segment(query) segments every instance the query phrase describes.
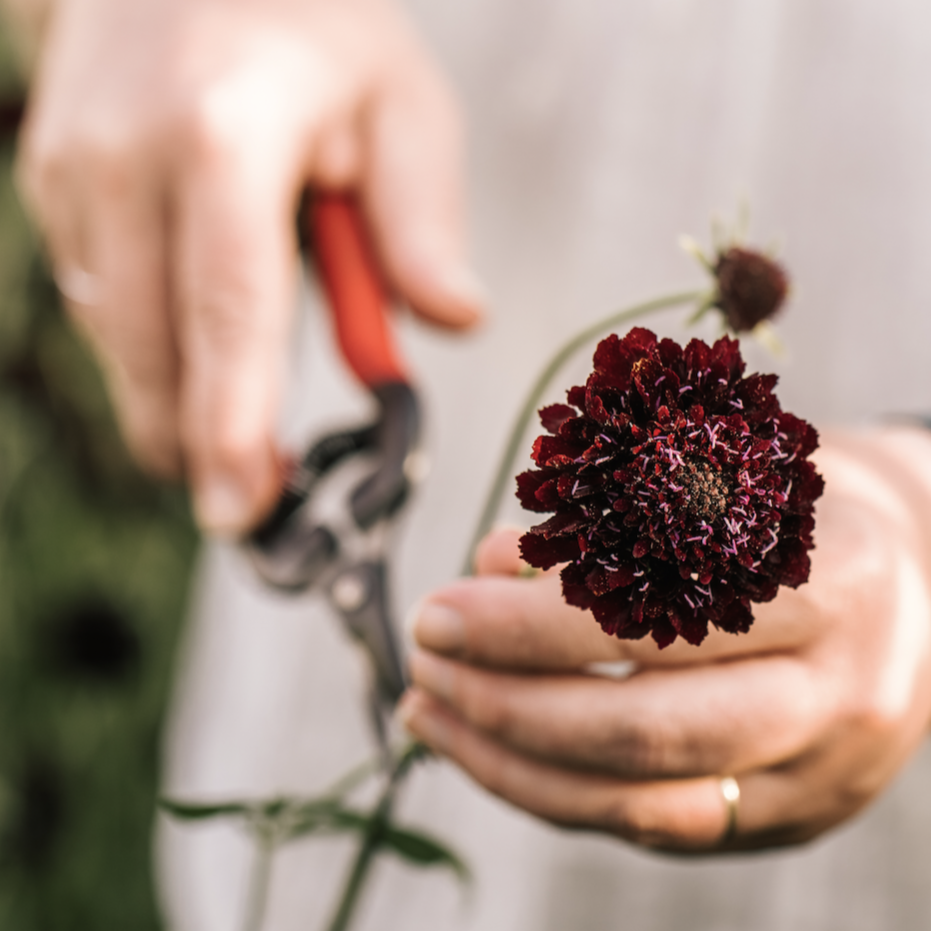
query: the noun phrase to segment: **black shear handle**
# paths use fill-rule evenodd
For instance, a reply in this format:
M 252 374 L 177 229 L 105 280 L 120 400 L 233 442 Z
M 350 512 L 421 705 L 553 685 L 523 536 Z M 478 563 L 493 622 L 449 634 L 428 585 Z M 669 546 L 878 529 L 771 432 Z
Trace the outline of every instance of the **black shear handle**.
M 351 492 L 349 508 L 353 521 L 361 531 L 369 530 L 376 524 L 393 516 L 404 503 L 411 491 L 410 458 L 416 451 L 420 427 L 420 410 L 417 396 L 409 384 L 394 382 L 373 387 L 372 391 L 379 403 L 379 414 L 375 423 L 358 429 L 329 434 L 315 443 L 289 477 L 275 510 L 247 539 L 246 546 L 260 575 L 267 584 L 282 590 L 296 592 L 308 589 L 340 554 L 340 540 L 327 526 L 314 524 L 304 511 L 319 483 L 331 470 L 349 458 L 362 454 L 372 454 L 376 459 L 375 469 Z
M 380 460 L 378 468 L 352 492 L 350 504 L 353 517 L 359 529 L 368 530 L 379 521 L 393 516 L 405 502 L 411 490 L 411 458 L 417 451 L 420 429 L 420 412 L 418 399 L 413 389 L 405 382 L 390 382 L 374 386 L 371 390 L 380 405 L 380 416 L 374 427 L 376 449 Z

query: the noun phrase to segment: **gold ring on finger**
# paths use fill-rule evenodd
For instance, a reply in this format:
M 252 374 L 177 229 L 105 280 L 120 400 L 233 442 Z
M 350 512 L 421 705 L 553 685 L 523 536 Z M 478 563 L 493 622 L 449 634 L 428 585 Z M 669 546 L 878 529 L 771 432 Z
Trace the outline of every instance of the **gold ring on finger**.
M 728 775 L 719 779 L 719 790 L 726 807 L 726 827 L 721 839 L 721 844 L 725 844 L 732 840 L 736 834 L 737 828 L 738 809 L 740 800 L 740 788 L 736 778 Z

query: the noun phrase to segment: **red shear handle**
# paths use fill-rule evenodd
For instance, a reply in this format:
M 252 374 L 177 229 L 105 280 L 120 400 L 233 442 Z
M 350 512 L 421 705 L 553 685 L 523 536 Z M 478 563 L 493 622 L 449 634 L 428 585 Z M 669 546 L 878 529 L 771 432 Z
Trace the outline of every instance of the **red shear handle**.
M 310 200 L 308 221 L 314 255 L 328 300 L 333 312 L 338 339 L 345 359 L 361 381 L 370 388 L 390 382 L 408 382 L 406 370 L 399 357 L 387 320 L 388 302 L 384 286 L 358 211 L 351 197 L 338 194 L 314 194 Z

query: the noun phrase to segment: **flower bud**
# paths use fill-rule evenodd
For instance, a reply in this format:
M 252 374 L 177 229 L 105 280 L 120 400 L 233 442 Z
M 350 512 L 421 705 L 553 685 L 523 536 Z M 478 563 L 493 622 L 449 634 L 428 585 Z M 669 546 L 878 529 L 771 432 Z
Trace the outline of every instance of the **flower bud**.
M 722 310 L 729 328 L 736 333 L 752 330 L 759 323 L 770 318 L 779 310 L 788 293 L 788 278 L 783 268 L 773 260 L 761 253 L 736 246 L 732 246 L 719 255 L 713 269 L 717 284 L 718 292 L 714 305 Z

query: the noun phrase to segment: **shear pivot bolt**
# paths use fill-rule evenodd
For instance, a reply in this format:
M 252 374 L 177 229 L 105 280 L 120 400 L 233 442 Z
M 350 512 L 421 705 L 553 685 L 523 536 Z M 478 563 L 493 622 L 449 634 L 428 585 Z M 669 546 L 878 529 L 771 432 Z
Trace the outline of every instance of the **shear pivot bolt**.
M 348 613 L 359 610 L 366 601 L 368 593 L 368 587 L 364 579 L 358 573 L 345 573 L 337 578 L 333 584 L 331 591 L 333 601 L 340 610 Z

